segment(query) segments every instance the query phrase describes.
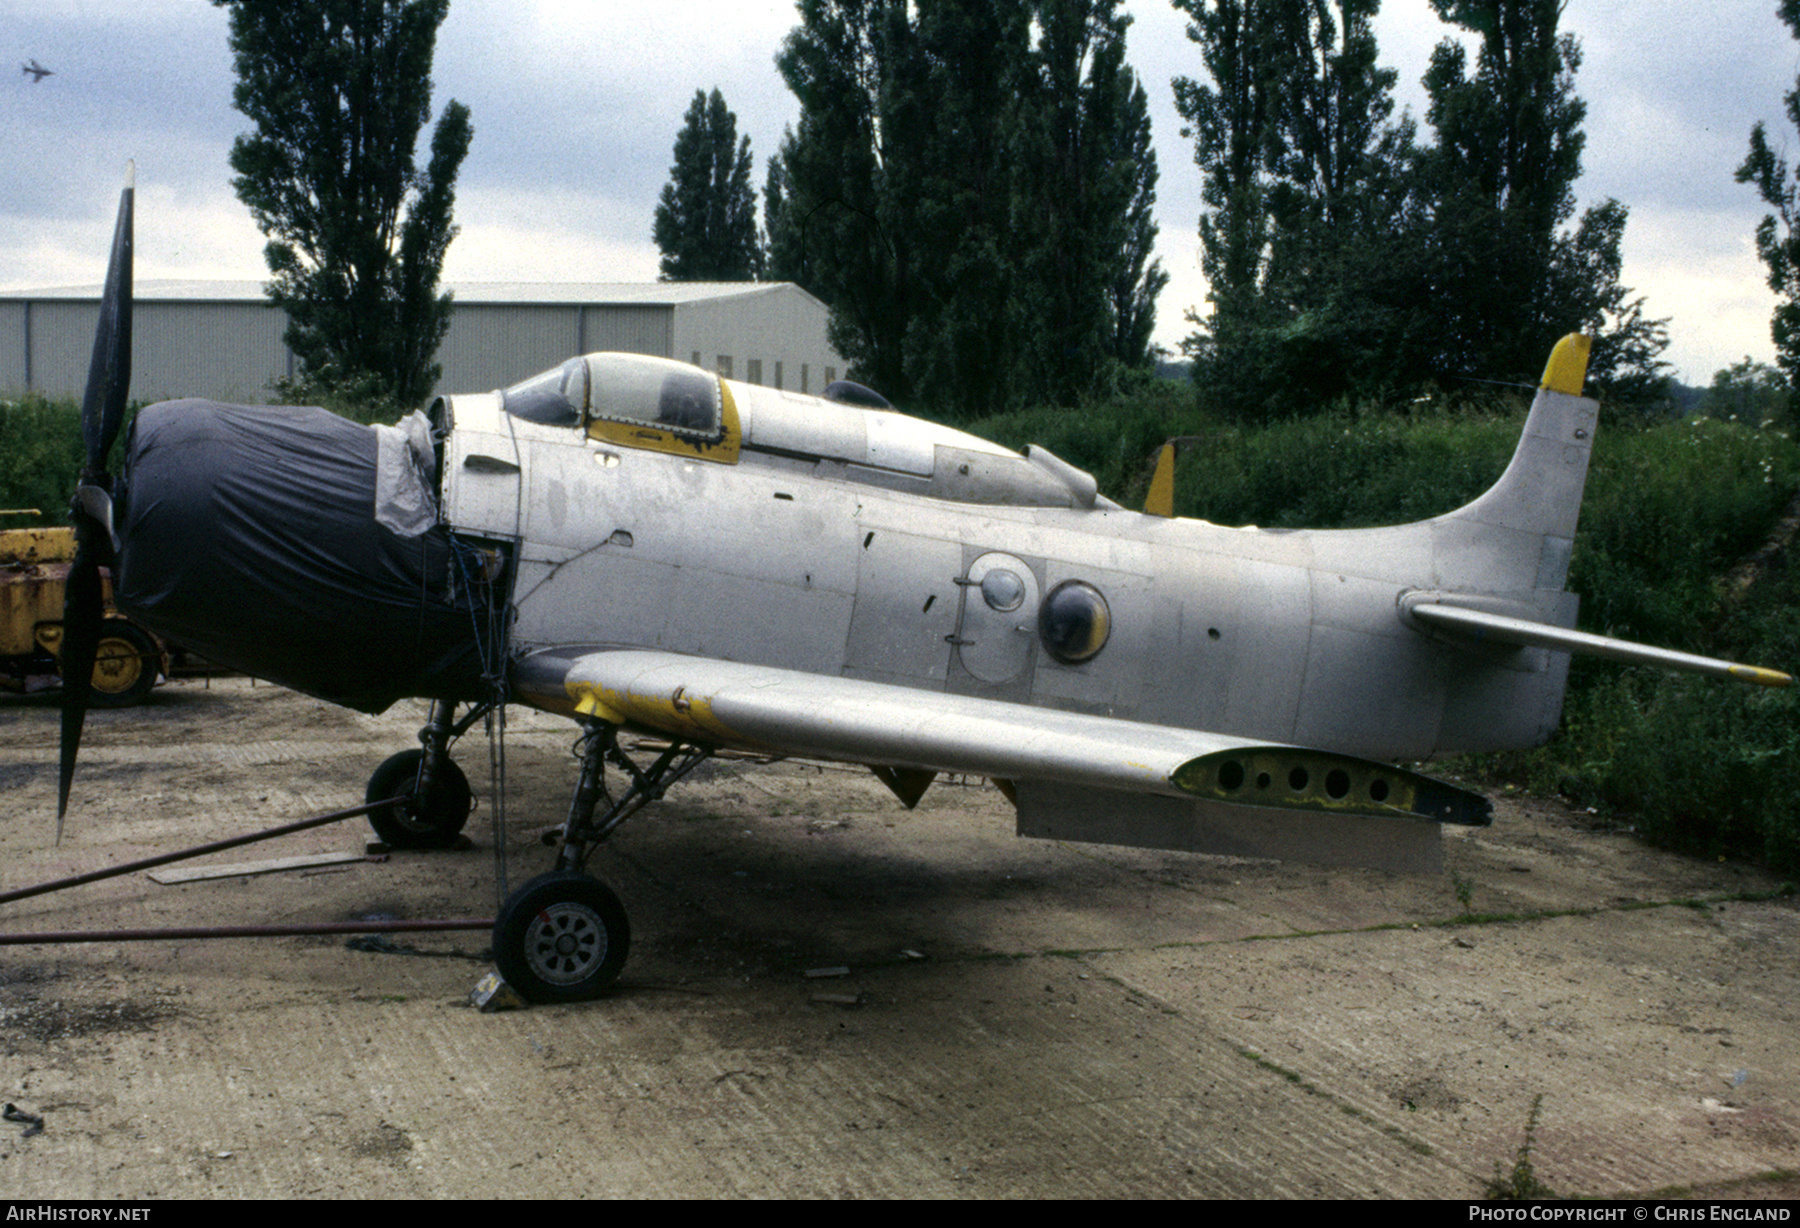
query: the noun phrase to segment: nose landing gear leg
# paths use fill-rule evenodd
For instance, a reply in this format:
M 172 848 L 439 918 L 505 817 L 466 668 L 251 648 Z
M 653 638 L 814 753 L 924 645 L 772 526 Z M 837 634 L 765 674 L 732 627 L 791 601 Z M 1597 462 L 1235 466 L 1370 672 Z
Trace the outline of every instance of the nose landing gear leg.
M 473 792 L 463 771 L 449 756 L 449 745 L 495 707 L 491 702 L 474 704 L 461 721 L 454 720 L 454 702 L 433 701 L 427 723 L 419 732 L 421 749 L 397 753 L 382 763 L 371 776 L 364 800 L 371 804 L 392 798 L 395 804 L 370 812 L 370 822 L 379 839 L 395 849 L 443 849 L 455 846 L 474 805 Z

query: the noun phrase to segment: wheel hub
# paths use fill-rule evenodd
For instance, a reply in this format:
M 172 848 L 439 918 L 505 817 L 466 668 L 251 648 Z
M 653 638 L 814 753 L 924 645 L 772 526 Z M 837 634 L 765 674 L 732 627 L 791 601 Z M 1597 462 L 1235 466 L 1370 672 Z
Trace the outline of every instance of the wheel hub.
M 609 949 L 601 917 L 591 908 L 575 903 L 560 903 L 549 906 L 538 913 L 526 931 L 524 955 L 532 971 L 547 982 L 561 985 L 574 984 L 588 976 L 604 962 Z
M 97 651 L 93 685 L 104 692 L 121 693 L 130 689 L 141 673 L 143 665 L 137 653 L 128 645 L 116 639 L 103 640 Z

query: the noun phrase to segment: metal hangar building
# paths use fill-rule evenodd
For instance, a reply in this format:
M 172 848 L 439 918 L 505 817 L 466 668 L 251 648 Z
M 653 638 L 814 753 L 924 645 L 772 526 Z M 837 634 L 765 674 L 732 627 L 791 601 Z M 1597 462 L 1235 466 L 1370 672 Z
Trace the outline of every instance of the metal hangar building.
M 583 353 L 615 350 L 679 359 L 744 382 L 817 394 L 846 367 L 826 338 L 827 309 L 821 301 L 793 283 L 463 283 L 449 285 L 456 303 L 448 333 L 438 353 L 441 391 L 473 392 L 502 388 Z M 268 303 L 259 281 L 144 281 L 134 289 L 132 400 L 147 401 L 193 396 L 238 403 L 270 402 L 272 382 L 297 375 L 295 360 L 283 342 L 286 315 Z M 36 392 L 49 397 L 79 397 L 86 381 L 101 286 L 0 292 L 0 393 Z

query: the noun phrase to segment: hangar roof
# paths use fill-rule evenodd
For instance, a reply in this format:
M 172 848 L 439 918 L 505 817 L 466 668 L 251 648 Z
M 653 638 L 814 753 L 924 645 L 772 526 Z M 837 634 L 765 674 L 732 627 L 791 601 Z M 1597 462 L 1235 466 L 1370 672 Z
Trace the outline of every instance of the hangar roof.
M 792 283 L 714 282 L 663 283 L 619 282 L 460 282 L 446 284 L 458 303 L 468 305 L 604 305 L 665 306 L 778 293 L 810 294 Z M 264 282 L 253 280 L 141 280 L 134 285 L 133 296 L 136 302 L 263 302 Z M 103 287 L 97 284 L 0 292 L 0 300 L 98 300 Z

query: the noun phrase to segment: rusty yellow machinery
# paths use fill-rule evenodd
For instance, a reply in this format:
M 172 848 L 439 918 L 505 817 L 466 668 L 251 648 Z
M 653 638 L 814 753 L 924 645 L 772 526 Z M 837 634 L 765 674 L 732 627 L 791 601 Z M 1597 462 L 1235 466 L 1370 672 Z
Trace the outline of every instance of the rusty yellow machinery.
M 0 687 L 23 691 L 33 677 L 60 676 L 65 588 L 75 550 L 74 530 L 67 526 L 0 530 Z M 143 702 L 166 665 L 164 646 L 154 635 L 112 610 L 110 583 L 106 584 L 106 612 L 92 678 L 92 701 L 96 706 L 122 707 Z

